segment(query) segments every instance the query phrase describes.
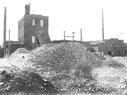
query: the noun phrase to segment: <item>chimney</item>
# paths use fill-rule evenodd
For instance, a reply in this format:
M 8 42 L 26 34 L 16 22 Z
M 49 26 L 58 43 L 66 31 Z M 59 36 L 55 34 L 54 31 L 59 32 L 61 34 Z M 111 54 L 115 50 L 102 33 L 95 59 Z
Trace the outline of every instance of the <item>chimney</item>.
M 3 40 L 3 46 L 7 46 L 5 45 L 6 41 L 6 15 L 7 9 L 8 8 L 4 7 L 4 30 L 3 37 L 4 35 Z
M 25 15 L 30 15 L 30 2 L 29 5 L 25 5 Z

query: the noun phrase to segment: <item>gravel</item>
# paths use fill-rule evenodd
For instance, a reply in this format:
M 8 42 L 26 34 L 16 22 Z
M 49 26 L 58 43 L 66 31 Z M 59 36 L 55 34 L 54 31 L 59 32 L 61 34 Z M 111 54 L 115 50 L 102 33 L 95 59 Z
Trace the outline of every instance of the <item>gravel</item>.
M 75 83 L 75 79 L 82 81 L 82 79 L 88 79 L 92 80 L 92 77 L 91 70 L 95 68 L 101 67 L 103 64 L 102 65 L 102 60 L 97 58 L 94 54 L 87 50 L 85 47 L 78 43 L 74 42 L 69 42 L 65 43 L 57 44 L 48 45 L 48 44 L 41 47 L 35 48 L 37 49 L 32 50 L 28 57 L 28 60 L 26 61 L 26 65 L 32 64 L 32 67 L 36 68 L 36 72 L 40 73 L 41 75 L 50 81 L 57 87 L 58 87 L 59 91 L 61 91 L 64 89 L 65 91 L 70 93 L 73 92 L 74 89 L 70 89 L 70 87 L 74 87 Z M 90 92 L 89 90 L 88 92 Z M 92 85 L 91 86 L 92 88 Z
M 56 87 L 58 92 L 64 94 L 68 93 L 69 94 L 74 93 L 72 94 L 83 93 L 94 93 L 92 92 L 98 93 L 98 91 L 100 88 L 98 89 L 96 83 L 97 85 L 97 81 L 93 79 L 93 75 L 92 72 L 94 69 L 103 67 L 103 60 L 99 57 L 98 59 L 97 55 L 94 54 L 88 50 L 82 45 L 80 43 L 74 42 L 63 42 L 65 43 L 55 44 L 46 44 L 31 51 L 28 51 L 24 49 L 19 49 L 15 52 L 9 57 L 7 58 L 5 63 L 11 64 L 12 67 L 16 69 L 17 68 L 18 68 L 16 72 L 15 73 L 19 71 L 20 70 L 30 72 L 35 72 L 52 84 L 55 88 Z M 24 78 L 23 80 L 21 75 L 20 78 L 20 79 L 24 81 Z M 103 93 L 103 90 L 99 90 L 102 91 Z

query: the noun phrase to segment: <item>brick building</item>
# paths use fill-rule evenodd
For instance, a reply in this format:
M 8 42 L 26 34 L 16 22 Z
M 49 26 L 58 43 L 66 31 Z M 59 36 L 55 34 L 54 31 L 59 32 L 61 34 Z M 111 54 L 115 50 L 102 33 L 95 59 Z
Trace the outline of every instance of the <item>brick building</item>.
M 50 40 L 48 32 L 48 16 L 37 15 L 35 14 L 30 14 L 30 3 L 29 5 L 25 5 L 25 14 L 23 18 L 18 22 L 18 39 L 19 43 L 24 44 L 25 48 L 29 49 L 30 50 L 37 47 L 50 42 Z
M 5 39 L 4 46 L 4 56 L 8 56 L 9 55 L 13 52 L 18 48 L 25 48 L 29 50 L 31 50 L 37 47 L 50 42 L 50 38 L 48 32 L 48 16 L 44 16 L 35 14 L 30 14 L 30 3 L 29 5 L 25 5 L 25 13 L 23 17 L 23 18 L 18 21 L 18 41 L 6 41 Z
M 117 38 L 114 38 L 106 40 L 98 45 L 99 51 L 100 53 L 101 51 L 104 55 L 117 56 L 126 56 L 127 54 L 127 47 L 123 40 L 115 39 Z

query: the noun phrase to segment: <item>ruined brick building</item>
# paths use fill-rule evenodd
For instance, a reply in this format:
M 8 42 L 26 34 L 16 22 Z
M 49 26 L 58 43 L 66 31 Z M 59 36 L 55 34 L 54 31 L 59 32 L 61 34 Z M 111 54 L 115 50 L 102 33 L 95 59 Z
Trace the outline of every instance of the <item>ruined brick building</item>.
M 36 47 L 40 46 L 49 42 L 50 42 L 50 40 L 48 32 L 48 16 L 37 15 L 35 14 L 30 14 L 30 3 L 29 5 L 25 5 L 25 14 L 23 18 L 18 22 L 18 39 L 19 43 L 23 44 L 22 43 L 26 46 L 26 48 L 30 50 Z
M 37 47 L 50 42 L 50 39 L 48 31 L 49 24 L 48 21 L 48 16 L 44 16 L 35 14 L 30 14 L 30 3 L 29 5 L 25 5 L 25 13 L 22 19 L 18 21 L 18 40 L 17 42 L 13 41 L 6 41 L 5 39 L 4 46 L 4 53 L 5 55 L 9 55 L 13 52 L 18 48 L 25 48 L 29 50 L 31 50 Z

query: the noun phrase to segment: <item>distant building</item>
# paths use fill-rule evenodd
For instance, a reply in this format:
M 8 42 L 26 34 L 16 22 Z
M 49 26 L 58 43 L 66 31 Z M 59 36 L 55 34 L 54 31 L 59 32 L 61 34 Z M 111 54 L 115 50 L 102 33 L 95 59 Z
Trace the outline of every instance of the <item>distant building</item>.
M 123 40 L 115 39 L 117 38 L 111 38 L 113 39 L 104 40 L 104 42 L 103 42 L 98 45 L 99 51 L 100 52 L 104 54 L 104 55 L 117 56 L 126 56 L 127 54 L 127 47 Z
M 35 14 L 30 14 L 30 3 L 29 5 L 25 5 L 25 14 L 23 18 L 18 22 L 18 39 L 19 43 L 24 44 L 25 47 L 30 50 L 37 47 L 50 42 L 50 40 L 48 32 L 48 16 L 37 15 Z
M 4 56 L 7 56 L 14 52 L 17 48 L 23 48 L 24 46 L 24 44 L 21 44 L 17 41 L 5 41 L 6 47 L 4 47 Z

